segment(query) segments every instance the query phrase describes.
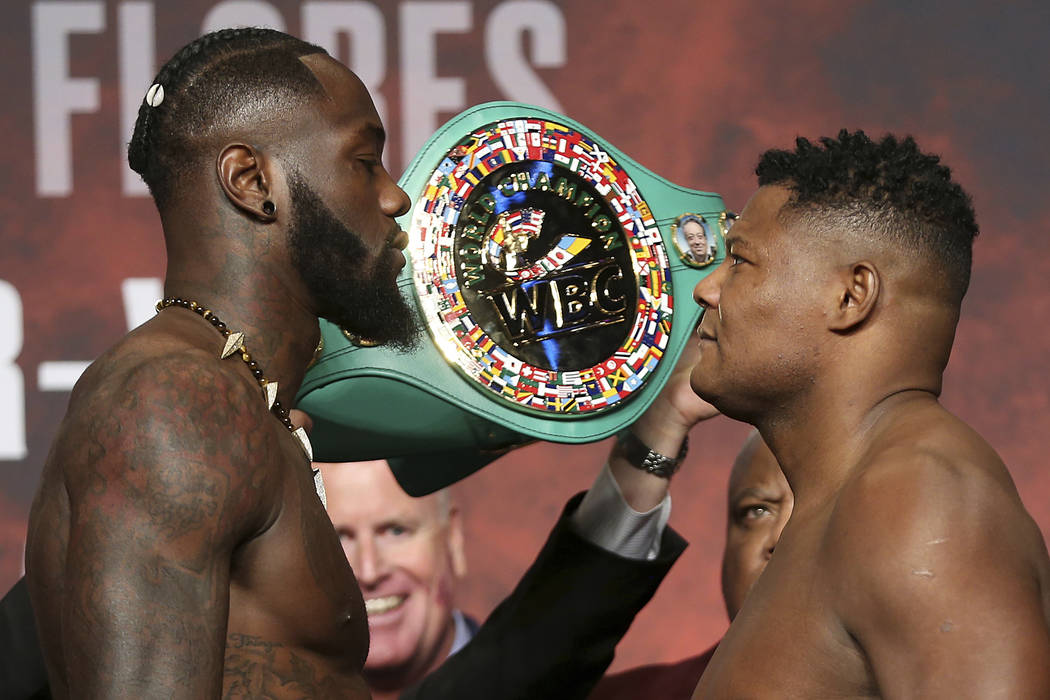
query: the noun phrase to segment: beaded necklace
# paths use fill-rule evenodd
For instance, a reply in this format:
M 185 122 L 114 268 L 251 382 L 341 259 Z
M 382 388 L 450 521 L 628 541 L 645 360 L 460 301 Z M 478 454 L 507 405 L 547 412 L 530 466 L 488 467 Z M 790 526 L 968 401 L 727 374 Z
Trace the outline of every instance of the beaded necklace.
M 268 408 L 294 436 L 309 460 L 313 461 L 312 447 L 304 427 L 297 427 L 292 424 L 288 411 L 277 398 L 278 382 L 267 380 L 262 369 L 252 357 L 245 346 L 243 333 L 232 331 L 210 310 L 195 301 L 169 297 L 156 302 L 157 313 L 174 305 L 193 311 L 216 328 L 227 341 L 220 355 L 220 359 L 225 359 L 237 353 L 259 384 L 263 393 L 263 398 Z M 318 474 L 315 470 L 315 481 Z

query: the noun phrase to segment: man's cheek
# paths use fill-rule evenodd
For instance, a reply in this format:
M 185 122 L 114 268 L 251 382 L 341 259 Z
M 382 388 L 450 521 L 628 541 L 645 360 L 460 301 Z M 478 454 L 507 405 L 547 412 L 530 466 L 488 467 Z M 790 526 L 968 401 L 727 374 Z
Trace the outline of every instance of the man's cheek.
M 454 603 L 454 586 L 452 577 L 448 572 L 444 575 L 440 576 L 436 584 L 434 592 L 434 599 L 437 604 L 445 608 L 452 608 Z

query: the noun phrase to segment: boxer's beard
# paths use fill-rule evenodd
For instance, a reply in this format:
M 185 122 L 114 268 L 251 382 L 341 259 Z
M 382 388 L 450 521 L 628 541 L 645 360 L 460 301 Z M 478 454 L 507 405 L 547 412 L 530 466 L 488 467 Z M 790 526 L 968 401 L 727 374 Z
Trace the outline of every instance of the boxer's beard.
M 288 179 L 294 210 L 289 233 L 289 241 L 293 263 L 318 307 L 318 315 L 362 338 L 410 351 L 418 343 L 419 327 L 414 311 L 405 300 L 396 285 L 398 256 L 385 247 L 373 258 L 359 236 L 341 223 L 315 192 L 296 172 Z

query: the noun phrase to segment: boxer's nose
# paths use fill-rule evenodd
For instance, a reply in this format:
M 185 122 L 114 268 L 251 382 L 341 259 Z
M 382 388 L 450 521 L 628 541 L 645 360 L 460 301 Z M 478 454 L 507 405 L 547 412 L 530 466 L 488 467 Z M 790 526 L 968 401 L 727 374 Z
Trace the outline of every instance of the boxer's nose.
M 720 289 L 731 260 L 727 257 L 725 261 L 715 270 L 696 285 L 693 291 L 693 295 L 694 301 L 705 309 L 717 309 L 720 297 Z

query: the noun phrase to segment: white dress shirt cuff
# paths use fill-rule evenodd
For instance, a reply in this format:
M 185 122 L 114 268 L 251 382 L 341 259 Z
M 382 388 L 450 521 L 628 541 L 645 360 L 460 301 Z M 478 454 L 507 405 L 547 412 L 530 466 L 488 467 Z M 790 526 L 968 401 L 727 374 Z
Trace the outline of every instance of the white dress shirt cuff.
M 586 540 L 610 552 L 627 558 L 652 560 L 658 557 L 661 539 L 671 511 L 671 499 L 669 493 L 660 504 L 643 513 L 634 510 L 626 501 L 607 463 L 598 475 L 592 487 L 585 495 L 577 510 L 571 517 L 573 529 Z

